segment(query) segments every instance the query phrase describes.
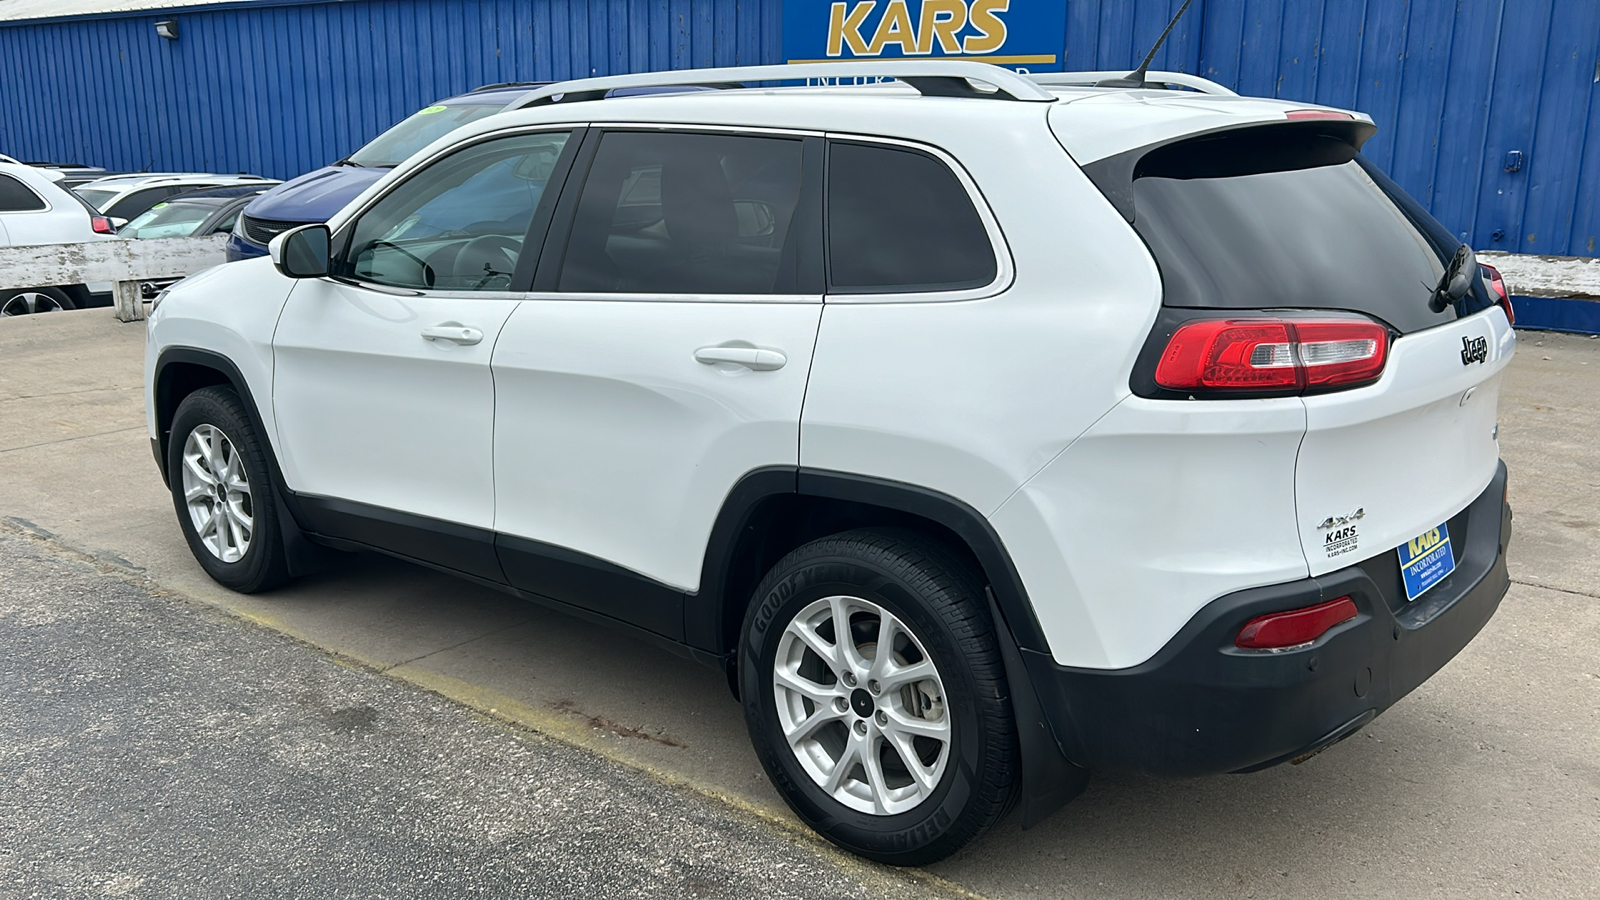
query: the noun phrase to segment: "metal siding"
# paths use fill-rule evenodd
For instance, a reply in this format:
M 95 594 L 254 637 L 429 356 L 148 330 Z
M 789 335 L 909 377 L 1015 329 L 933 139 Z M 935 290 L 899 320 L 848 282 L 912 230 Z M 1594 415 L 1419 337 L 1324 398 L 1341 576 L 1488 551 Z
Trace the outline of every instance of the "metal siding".
M 121 168 L 242 171 L 287 178 L 344 156 L 394 122 L 432 101 L 488 82 L 546 80 L 630 71 L 781 62 L 781 0 L 283 0 L 147 14 L 136 13 L 9 25 L 0 21 L 0 79 L 13 95 L 47 100 L 0 108 L 0 153 Z M 1372 115 L 1380 128 L 1366 152 L 1455 231 L 1479 248 L 1596 256 L 1600 219 L 1600 2 L 1586 0 L 1197 0 L 1154 62 L 1156 67 L 1199 72 L 1245 93 L 1357 108 Z M 1062 48 L 1069 69 L 1116 69 L 1135 65 L 1182 0 L 1064 0 L 1068 5 Z M 181 39 L 165 42 L 153 33 L 157 18 L 177 18 Z M 1508 150 L 1524 151 L 1521 171 L 1503 171 Z

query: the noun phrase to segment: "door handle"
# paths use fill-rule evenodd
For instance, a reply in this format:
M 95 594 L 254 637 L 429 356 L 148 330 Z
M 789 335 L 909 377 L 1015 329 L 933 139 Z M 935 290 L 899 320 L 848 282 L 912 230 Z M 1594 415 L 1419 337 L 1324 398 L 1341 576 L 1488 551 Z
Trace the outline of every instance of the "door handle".
M 474 345 L 480 343 L 484 336 L 481 330 L 456 323 L 445 323 L 425 328 L 421 332 L 422 337 L 429 341 L 443 340 L 462 345 Z
M 742 366 L 755 371 L 770 371 L 782 368 L 787 362 L 787 356 L 778 350 L 743 346 L 712 346 L 699 348 L 695 353 L 695 358 L 698 362 L 709 365 L 728 363 Z

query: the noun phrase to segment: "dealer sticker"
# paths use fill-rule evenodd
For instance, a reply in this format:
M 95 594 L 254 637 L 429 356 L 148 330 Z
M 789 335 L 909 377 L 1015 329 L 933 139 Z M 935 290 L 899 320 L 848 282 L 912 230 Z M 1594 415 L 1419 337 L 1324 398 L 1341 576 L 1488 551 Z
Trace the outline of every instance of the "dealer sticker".
M 1414 600 L 1453 572 L 1455 565 L 1446 523 L 1441 525 L 1403 544 L 1397 549 L 1404 586 L 1408 602 Z

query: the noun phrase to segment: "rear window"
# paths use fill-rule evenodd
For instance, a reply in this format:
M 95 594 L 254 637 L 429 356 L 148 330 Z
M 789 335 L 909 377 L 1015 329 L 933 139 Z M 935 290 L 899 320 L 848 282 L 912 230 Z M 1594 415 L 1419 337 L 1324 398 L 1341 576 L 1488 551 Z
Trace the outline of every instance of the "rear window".
M 150 210 L 136 217 L 120 230 L 119 234 L 127 237 L 148 238 L 182 237 L 192 234 L 217 208 L 213 205 L 158 203 Z
M 77 196 L 92 206 L 98 212 L 116 196 L 116 192 L 111 190 L 97 189 L 74 189 Z
M 39 211 L 47 208 L 45 202 L 27 186 L 17 179 L 7 175 L 0 175 L 0 212 Z
M 1143 157 L 1133 171 L 1134 225 L 1160 265 L 1166 306 L 1217 309 L 1340 309 L 1370 314 L 1404 333 L 1424 329 L 1485 308 L 1490 301 L 1479 286 L 1453 308 L 1432 313 L 1428 301 L 1460 242 L 1342 139 L 1271 125 L 1161 147 Z

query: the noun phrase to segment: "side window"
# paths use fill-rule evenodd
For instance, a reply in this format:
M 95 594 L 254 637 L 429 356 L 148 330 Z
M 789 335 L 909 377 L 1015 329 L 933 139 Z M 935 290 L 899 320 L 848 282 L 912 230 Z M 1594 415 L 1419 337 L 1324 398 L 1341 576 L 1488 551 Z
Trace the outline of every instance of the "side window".
M 830 292 L 863 293 L 957 290 L 985 286 L 996 278 L 997 266 L 993 246 L 965 188 L 944 162 L 922 152 L 889 146 L 830 142 L 828 159 L 827 232 Z
M 603 136 L 582 190 L 556 289 L 566 292 L 629 293 L 767 294 L 793 292 L 795 243 L 790 227 L 800 200 L 803 143 L 800 139 L 712 134 L 611 132 Z
M 226 234 L 233 230 L 244 207 L 240 206 L 226 213 L 211 226 L 208 233 L 215 234 Z
M 19 180 L 8 175 L 0 175 L 0 212 L 21 212 L 46 210 L 47 206 L 45 201 Z
M 505 291 L 509 287 L 530 223 L 569 135 L 565 132 L 516 135 L 490 140 L 466 148 L 414 173 L 355 220 L 345 252 L 335 263 L 335 273 L 353 279 L 406 288 L 458 291 Z

